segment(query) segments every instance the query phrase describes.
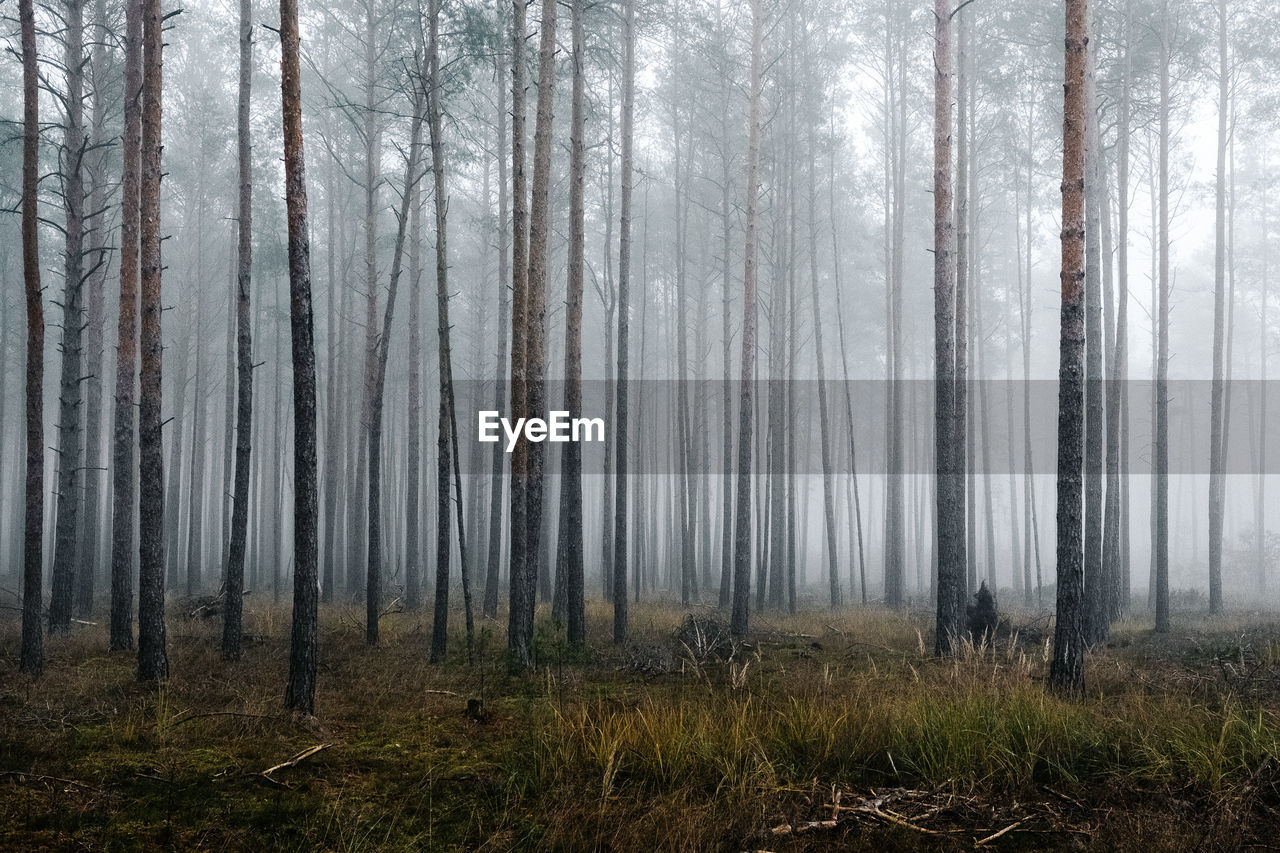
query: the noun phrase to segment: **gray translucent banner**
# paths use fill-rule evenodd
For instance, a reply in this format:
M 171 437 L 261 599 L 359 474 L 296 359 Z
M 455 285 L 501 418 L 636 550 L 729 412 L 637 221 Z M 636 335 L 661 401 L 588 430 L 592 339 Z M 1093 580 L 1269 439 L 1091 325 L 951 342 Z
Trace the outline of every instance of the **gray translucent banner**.
M 751 383 L 753 418 L 753 472 L 782 471 L 797 473 L 933 474 L 934 470 L 934 381 L 761 381 Z M 629 433 L 628 471 L 635 474 L 668 474 L 686 470 L 699 475 L 720 475 L 726 471 L 726 403 L 729 427 L 729 471 L 736 471 L 741 384 L 717 381 L 632 380 L 628 385 Z M 969 382 L 970 473 L 1056 473 L 1058 382 L 990 380 Z M 1280 473 L 1280 413 L 1280 381 L 1236 380 L 1223 383 L 1227 435 L 1224 474 Z M 495 420 L 509 415 L 509 385 L 502 406 L 496 406 L 494 382 L 462 381 L 455 384 L 461 464 L 469 474 L 491 473 L 495 446 L 508 462 L 506 431 Z M 1212 381 L 1169 381 L 1169 473 L 1209 474 Z M 1154 385 L 1151 381 L 1099 382 L 1103 403 L 1115 391 L 1129 436 L 1119 455 L 1122 474 L 1152 474 Z M 607 459 L 617 420 L 616 382 L 583 381 L 581 416 L 593 421 L 578 428 L 584 474 L 599 474 L 614 466 Z M 554 411 L 566 411 L 562 380 L 544 384 L 544 420 Z M 558 457 L 566 442 L 546 441 L 552 474 L 559 473 Z M 496 442 L 480 442 L 481 417 L 487 417 Z M 824 467 L 821 436 L 824 391 L 827 429 L 827 459 Z M 888 452 L 894 439 L 901 444 L 897 454 Z M 773 455 L 786 461 L 772 466 Z

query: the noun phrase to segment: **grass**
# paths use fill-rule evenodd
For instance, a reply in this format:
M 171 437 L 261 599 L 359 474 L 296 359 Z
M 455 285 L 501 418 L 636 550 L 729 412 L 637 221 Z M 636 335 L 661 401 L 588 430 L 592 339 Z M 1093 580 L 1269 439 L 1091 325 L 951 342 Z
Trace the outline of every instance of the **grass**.
M 247 610 L 245 659 L 229 665 L 218 658 L 219 624 L 170 614 L 171 681 L 159 688 L 134 683 L 132 655 L 107 655 L 103 626 L 78 626 L 70 637 L 48 639 L 45 676 L 33 682 L 17 675 L 17 623 L 6 613 L 0 627 L 0 849 L 451 850 L 965 849 L 1007 826 L 987 849 L 1238 849 L 1269 842 L 1280 823 L 1280 629 L 1259 615 L 1183 619 L 1178 634 L 1157 638 L 1137 622 L 1117 625 L 1110 645 L 1089 658 L 1087 697 L 1069 702 L 1044 689 L 1048 649 L 1034 630 L 965 651 L 956 661 L 932 658 L 928 615 L 859 611 L 756 617 L 753 636 L 727 660 L 699 660 L 672 638 L 684 616 L 676 607 L 640 606 L 633 611 L 634 648 L 618 650 L 609 643 L 609 610 L 592 605 L 588 649 L 569 649 L 549 621 L 538 623 L 538 669 L 516 677 L 506 670 L 504 620 L 482 622 L 473 661 L 456 634 L 444 665 L 427 665 L 430 613 L 387 614 L 380 648 L 364 647 L 360 608 L 336 606 L 323 610 L 318 720 L 293 719 L 280 708 L 287 661 L 288 610 L 255 602 Z M 261 772 L 319 743 L 328 747 L 266 779 Z M 806 832 L 808 821 L 830 819 L 836 802 L 868 804 Z M 471 698 L 483 702 L 480 714 L 466 712 Z M 664 648 L 661 667 L 644 665 Z

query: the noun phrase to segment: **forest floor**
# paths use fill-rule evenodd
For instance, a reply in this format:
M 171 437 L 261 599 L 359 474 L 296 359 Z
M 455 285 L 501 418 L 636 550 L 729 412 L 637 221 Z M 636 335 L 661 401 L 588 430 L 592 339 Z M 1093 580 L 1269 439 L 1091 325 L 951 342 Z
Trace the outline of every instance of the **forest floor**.
M 1211 850 L 1276 849 L 1280 822 L 1280 615 L 1235 614 L 1215 619 L 1179 613 L 1173 634 L 1158 637 L 1137 620 L 1117 625 L 1107 646 L 1089 657 L 1087 697 L 1069 702 L 1046 692 L 1048 614 L 1010 614 L 1015 630 L 952 661 L 933 658 L 930 614 L 864 611 L 753 616 L 753 635 L 741 645 L 717 635 L 716 611 L 700 607 L 694 624 L 677 607 L 636 606 L 631 617 L 635 645 L 619 650 L 609 643 L 611 609 L 592 604 L 588 649 L 570 650 L 547 620 L 538 622 L 537 671 L 513 677 L 505 666 L 505 618 L 481 621 L 470 662 L 459 631 L 444 665 L 427 664 L 430 612 L 385 614 L 380 648 L 364 646 L 361 606 L 324 607 L 317 719 L 290 717 L 280 703 L 287 664 L 288 608 L 249 599 L 246 608 L 247 649 L 240 663 L 219 660 L 219 620 L 187 617 L 175 603 L 168 619 L 172 679 L 159 689 L 135 683 L 132 654 L 107 654 L 105 627 L 78 623 L 70 637 L 46 639 L 46 673 L 34 682 L 17 675 L 18 614 L 0 610 L 0 850 L 774 850 Z

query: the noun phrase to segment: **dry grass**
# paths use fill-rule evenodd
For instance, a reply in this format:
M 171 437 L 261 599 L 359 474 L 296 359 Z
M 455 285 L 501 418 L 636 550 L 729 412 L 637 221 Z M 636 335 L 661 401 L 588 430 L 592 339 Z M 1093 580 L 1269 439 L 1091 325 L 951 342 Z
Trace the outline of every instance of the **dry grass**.
M 860 611 L 760 616 L 754 635 L 727 660 L 697 660 L 672 637 L 685 614 L 677 609 L 643 605 L 632 613 L 637 647 L 621 651 L 608 644 L 609 610 L 592 605 L 588 650 L 570 650 L 548 622 L 538 626 L 539 669 L 522 677 L 507 674 L 503 620 L 482 623 L 474 660 L 468 663 L 459 635 L 445 666 L 426 664 L 429 613 L 388 614 L 377 650 L 363 646 L 362 608 L 336 606 L 323 612 L 319 722 L 292 719 L 280 711 L 287 652 L 287 609 L 255 602 L 248 608 L 246 656 L 234 665 L 218 658 L 218 624 L 170 617 L 172 681 L 158 689 L 136 684 L 130 655 L 107 655 L 102 626 L 78 626 L 72 636 L 48 641 L 46 675 L 33 683 L 16 674 L 17 625 L 6 612 L 0 632 L 0 849 L 412 850 L 417 849 L 972 849 L 977 840 L 987 849 L 1240 849 L 1269 840 L 1280 822 L 1276 759 L 1280 746 L 1280 631 L 1259 615 L 1187 620 L 1173 637 L 1156 638 L 1136 622 L 1117 626 L 1111 646 L 1090 658 L 1088 697 L 1065 702 L 1044 690 L 1047 648 L 1034 627 L 947 661 L 932 659 L 927 615 Z M 262 771 L 320 743 L 328 747 L 264 779 Z M 465 713 L 469 698 L 484 702 L 480 715 Z

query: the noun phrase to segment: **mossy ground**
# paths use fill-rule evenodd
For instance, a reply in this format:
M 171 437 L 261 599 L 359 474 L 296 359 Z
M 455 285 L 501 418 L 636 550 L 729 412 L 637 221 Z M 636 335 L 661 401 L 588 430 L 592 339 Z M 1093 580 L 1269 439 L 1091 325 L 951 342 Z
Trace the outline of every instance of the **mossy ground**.
M 1158 638 L 1136 620 L 1116 626 L 1110 645 L 1090 656 L 1087 696 L 1064 701 L 1045 690 L 1047 645 L 1031 630 L 947 661 L 932 658 L 929 614 L 862 610 L 757 616 L 748 642 L 727 661 L 698 661 L 672 637 L 685 614 L 677 607 L 637 606 L 631 626 L 640 651 L 612 647 L 608 608 L 592 605 L 588 649 L 569 649 L 547 618 L 539 622 L 537 670 L 512 676 L 505 659 L 505 619 L 482 621 L 470 660 L 458 631 L 444 665 L 427 664 L 430 612 L 387 614 L 378 649 L 363 645 L 362 607 L 324 607 L 317 720 L 296 719 L 283 712 L 281 699 L 287 662 L 288 607 L 249 602 L 245 658 L 228 664 L 218 657 L 219 623 L 169 615 L 171 680 L 161 688 L 135 683 L 133 656 L 107 653 L 103 626 L 77 625 L 69 638 L 47 638 L 45 674 L 35 682 L 17 675 L 17 614 L 0 614 L 0 850 L 619 850 L 964 849 L 1011 825 L 983 849 L 1237 850 L 1274 844 L 1280 820 L 1280 622 L 1264 614 L 1180 618 L 1173 635 Z M 847 810 L 834 824 L 803 830 L 807 821 L 829 819 L 835 790 L 846 804 L 883 799 L 886 816 Z M 265 779 L 261 772 L 321 743 L 327 748 Z M 669 652 L 657 673 L 642 660 L 657 648 Z

